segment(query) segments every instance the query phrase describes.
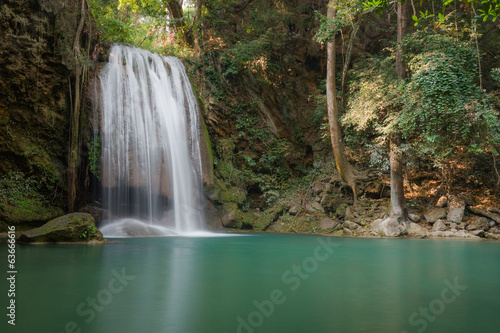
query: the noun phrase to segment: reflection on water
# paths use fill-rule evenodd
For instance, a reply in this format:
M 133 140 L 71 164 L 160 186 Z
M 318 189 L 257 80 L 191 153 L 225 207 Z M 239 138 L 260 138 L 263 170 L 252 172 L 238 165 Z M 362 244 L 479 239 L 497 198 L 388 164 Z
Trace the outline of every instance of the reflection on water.
M 18 246 L 18 312 L 16 332 L 63 332 L 71 321 L 83 332 L 174 332 L 210 333 L 215 332 L 417 332 L 425 326 L 425 332 L 494 332 L 499 325 L 500 293 L 499 243 L 462 241 L 391 239 L 344 239 L 307 236 L 262 234 L 245 237 L 220 237 L 200 238 L 178 237 L 123 239 L 101 246 Z M 453 283 L 454 279 L 467 288 L 450 302 L 440 301 L 447 282 Z M 433 320 L 425 319 L 420 309 L 426 309 Z M 448 292 L 446 300 L 454 295 Z

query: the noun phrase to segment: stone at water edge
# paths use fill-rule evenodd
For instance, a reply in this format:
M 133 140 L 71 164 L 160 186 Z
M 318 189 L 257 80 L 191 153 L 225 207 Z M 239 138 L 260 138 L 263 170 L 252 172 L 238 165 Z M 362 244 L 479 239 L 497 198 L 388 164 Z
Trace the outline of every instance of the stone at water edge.
M 38 228 L 32 229 L 28 231 L 20 233 L 17 238 L 19 242 L 28 243 L 68 243 L 72 242 L 83 243 L 101 242 L 104 241 L 102 233 L 96 228 L 94 218 L 89 213 L 72 213 L 57 218 L 50 221 Z
M 447 220 L 451 222 L 457 223 L 461 223 L 463 219 L 466 205 L 464 201 L 454 196 L 450 196 L 449 202 L 448 205 L 449 208 L 447 216 Z
M 408 225 L 408 234 L 426 234 L 428 230 L 424 227 L 416 223 L 410 222 Z
M 445 208 L 434 208 L 425 213 L 424 216 L 425 220 L 429 223 L 435 223 L 438 219 L 442 219 L 446 218 L 447 213 L 447 209 Z
M 434 223 L 433 227 L 433 231 L 445 231 L 447 228 L 446 224 L 440 219 L 439 219 Z
M 345 221 L 343 224 L 344 227 L 348 229 L 353 230 L 358 229 L 360 226 L 357 224 L 353 222 L 349 221 Z
M 485 237 L 485 231 L 483 230 L 475 230 L 471 232 L 473 233 L 472 234 L 479 237 Z
M 391 218 L 387 218 L 380 223 L 379 231 L 382 236 L 392 237 L 396 237 L 400 236 L 406 232 L 406 228 L 404 225 L 400 225 L 397 219 Z
M 318 226 L 319 229 L 324 229 L 329 230 L 333 229 L 338 226 L 339 222 L 337 221 L 335 221 L 328 217 L 324 217 L 319 221 Z
M 469 231 L 478 230 L 482 230 L 487 231 L 489 228 L 489 221 L 487 218 L 483 217 L 474 217 L 471 222 L 467 227 L 466 229 Z

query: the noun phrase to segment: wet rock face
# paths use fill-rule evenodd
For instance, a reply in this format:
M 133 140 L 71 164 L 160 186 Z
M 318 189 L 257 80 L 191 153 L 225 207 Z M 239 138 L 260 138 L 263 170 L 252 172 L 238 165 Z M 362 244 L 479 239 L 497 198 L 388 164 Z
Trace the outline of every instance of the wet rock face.
M 11 207 L 0 207 L 0 219 L 14 223 L 22 223 L 33 220 L 44 222 L 56 216 L 61 214 L 65 208 L 65 200 L 54 199 L 54 193 L 58 193 L 62 199 L 65 195 L 68 132 L 70 105 L 70 80 L 74 80 L 72 71 L 75 67 L 76 60 L 71 51 L 80 16 L 81 1 L 37 0 L 2 0 L 0 4 L 0 80 L 0 161 L 0 181 L 9 181 L 11 189 L 13 174 L 22 182 L 26 183 L 30 178 L 37 184 L 36 191 L 22 194 L 22 199 L 10 202 Z M 29 202 L 34 202 L 31 206 L 46 207 L 47 213 L 42 209 L 36 209 L 36 215 L 40 218 L 31 218 Z M 89 36 L 84 32 L 81 39 L 83 45 L 87 45 Z

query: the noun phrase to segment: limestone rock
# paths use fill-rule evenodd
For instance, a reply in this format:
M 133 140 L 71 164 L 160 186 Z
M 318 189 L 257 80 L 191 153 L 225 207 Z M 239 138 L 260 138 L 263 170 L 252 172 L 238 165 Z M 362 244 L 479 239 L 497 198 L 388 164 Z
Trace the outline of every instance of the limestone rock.
M 335 221 L 328 217 L 325 217 L 321 219 L 318 224 L 318 228 L 330 230 L 335 228 L 340 223 L 337 221 Z
M 472 234 L 479 237 L 485 237 L 485 231 L 483 230 L 475 230 L 471 232 L 473 233 Z
M 360 226 L 357 224 L 353 222 L 349 221 L 345 221 L 343 224 L 343 226 L 351 230 L 354 230 L 359 228 Z
M 239 211 L 236 203 L 224 203 L 219 211 L 219 215 L 221 220 L 222 225 L 225 227 L 229 227 L 233 225 L 236 220 L 237 220 L 239 215 Z
M 476 236 L 468 233 L 463 230 L 461 230 L 456 232 L 450 231 L 437 231 L 429 232 L 428 235 L 430 237 L 437 237 L 441 238 L 444 237 L 449 238 L 447 237 L 454 238 L 471 238 L 475 239 L 480 237 Z
M 458 223 L 462 222 L 464 215 L 465 207 L 466 205 L 464 201 L 454 196 L 450 196 L 450 199 L 448 205 L 449 208 L 447 216 L 447 220 L 451 222 Z
M 382 236 L 392 237 L 396 237 L 400 236 L 405 233 L 406 229 L 405 226 L 398 224 L 400 223 L 396 220 L 398 219 L 391 218 L 387 218 L 380 223 L 380 227 L 379 231 Z
M 221 217 L 217 214 L 217 210 L 213 203 L 207 200 L 206 199 L 205 206 L 205 220 L 208 226 L 212 229 L 221 229 L 223 226 Z
M 408 234 L 425 234 L 427 233 L 427 229 L 424 227 L 416 223 L 410 222 L 408 226 Z
M 289 210 L 289 214 L 291 215 L 295 215 L 299 213 L 301 209 L 302 208 L 298 205 L 293 205 Z
M 443 231 L 447 229 L 447 227 L 443 221 L 444 220 L 439 219 L 434 223 L 433 227 L 433 231 Z
M 447 209 L 445 208 L 434 208 L 424 214 L 424 217 L 427 222 L 432 224 L 433 223 L 437 221 L 438 219 L 442 219 L 446 218 Z
M 408 216 L 409 219 L 414 222 L 417 223 L 421 220 L 421 216 L 419 214 L 413 213 L 409 213 Z
M 448 198 L 445 196 L 441 196 L 438 200 L 437 204 L 436 202 L 436 207 L 441 208 L 445 207 L 446 206 L 448 202 Z
M 380 231 L 380 225 L 383 221 L 383 219 L 377 219 L 373 221 L 370 225 L 371 229 L 377 233 Z
M 42 226 L 19 234 L 18 239 L 19 242 L 28 243 L 68 243 L 72 242 L 85 243 L 92 243 L 104 241 L 102 233 L 97 229 L 92 215 L 85 213 L 73 213 L 59 217 L 48 222 Z
M 489 233 L 493 234 L 497 234 L 500 235 L 500 228 L 499 226 L 495 226 L 491 228 L 490 227 Z
M 306 210 L 311 213 L 317 212 L 321 212 L 324 213 L 324 208 L 318 202 L 312 201 L 306 205 Z
M 474 217 L 471 222 L 467 227 L 466 229 L 469 231 L 479 230 L 483 230 L 485 231 L 489 229 L 489 221 L 487 218 L 483 217 Z
M 353 230 L 352 232 L 350 229 L 344 228 L 342 232 L 342 235 L 345 236 L 351 237 L 354 236 Z

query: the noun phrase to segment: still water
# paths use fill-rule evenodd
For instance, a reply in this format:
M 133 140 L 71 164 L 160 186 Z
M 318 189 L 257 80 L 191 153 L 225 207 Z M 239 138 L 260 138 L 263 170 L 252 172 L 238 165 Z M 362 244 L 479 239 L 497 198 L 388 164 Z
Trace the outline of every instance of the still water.
M 17 245 L 16 327 L 9 327 L 4 313 L 1 332 L 111 332 L 130 333 L 153 332 L 183 333 L 266 332 L 270 333 L 345 332 L 430 332 L 499 332 L 500 323 L 500 242 L 461 241 L 457 240 L 371 239 L 330 238 L 315 236 L 272 234 L 247 234 L 231 237 L 178 237 L 119 239 L 100 246 L 64 245 Z M 7 306 L 7 288 L 3 288 L 2 303 Z M 7 253 L 6 243 L 1 243 L 1 253 Z

